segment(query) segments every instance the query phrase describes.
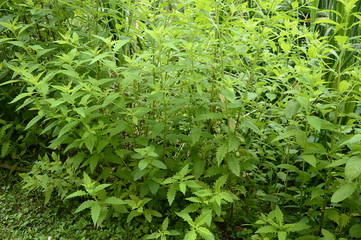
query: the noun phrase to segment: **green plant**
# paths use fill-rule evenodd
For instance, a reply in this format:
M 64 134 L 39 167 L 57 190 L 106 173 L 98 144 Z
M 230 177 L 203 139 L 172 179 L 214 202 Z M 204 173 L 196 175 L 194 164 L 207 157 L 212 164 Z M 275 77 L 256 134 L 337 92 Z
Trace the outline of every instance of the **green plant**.
M 39 141 L 30 157 L 35 162 L 31 170 L 21 175 L 26 189 L 45 192 L 45 203 L 63 199 L 64 204 L 87 217 L 90 209 L 90 217 L 97 228 L 106 228 L 112 222 L 141 229 L 132 237 L 198 239 L 215 239 L 238 234 L 245 238 L 304 238 L 331 235 L 342 239 L 357 236 L 360 222 L 359 186 L 360 124 L 358 41 L 359 32 L 356 26 L 359 8 L 354 1 L 332 1 L 333 11 L 322 11 L 325 1 L 219 1 L 155 1 L 139 0 L 135 3 L 127 0 L 67 1 L 7 1 L 1 5 L 0 18 L 1 49 L 5 56 L 1 66 L 6 80 L 0 83 L 10 94 L 2 93 L 0 100 L 19 113 L 22 129 L 30 139 Z M 15 143 L 13 118 L 4 121 L 1 138 L 10 143 L 3 146 L 3 155 L 9 156 Z M 317 18 L 319 12 L 331 13 L 329 20 Z M 244 231 L 235 233 L 234 226 L 248 228 Z M 303 18 L 303 13 L 311 15 L 309 22 Z M 270 213 L 261 220 L 257 217 L 263 213 Z M 168 230 L 167 225 L 174 225 L 174 231 Z M 257 221 L 264 227 L 254 227 Z

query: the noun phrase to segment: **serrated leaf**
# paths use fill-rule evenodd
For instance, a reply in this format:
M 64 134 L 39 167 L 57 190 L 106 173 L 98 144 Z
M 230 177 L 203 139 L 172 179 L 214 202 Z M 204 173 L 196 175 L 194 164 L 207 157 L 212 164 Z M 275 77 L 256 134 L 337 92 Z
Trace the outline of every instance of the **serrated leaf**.
M 196 218 L 195 223 L 198 225 L 196 226 L 201 226 L 205 224 L 208 226 L 210 226 L 212 221 L 212 210 L 208 209 L 203 211 L 202 211 L 201 215 L 200 215 Z
M 190 135 L 192 143 L 193 146 L 196 142 L 198 142 L 202 133 L 202 130 L 199 128 L 194 128 L 193 130 L 192 128 Z
M 10 142 L 11 141 L 7 141 L 4 143 L 3 144 L 1 148 L 1 157 L 5 157 L 8 153 L 11 145 Z
M 285 110 L 285 114 L 286 118 L 290 119 L 294 118 L 293 117 L 297 112 L 300 107 L 299 103 L 297 101 L 291 100 L 287 103 Z
M 349 222 L 351 220 L 351 216 L 350 216 L 346 214 L 342 213 L 340 216 L 340 219 L 338 224 L 341 229 L 345 227 Z
M 83 137 L 83 142 L 84 140 L 85 145 L 89 151 L 90 152 L 92 153 L 94 146 L 97 140 L 97 136 L 95 134 L 89 133 L 88 135 L 87 133 L 85 137 Z M 98 157 L 97 159 L 99 159 Z
M 77 191 L 67 196 L 65 199 L 67 199 L 75 197 L 87 195 L 88 194 L 84 191 L 80 191 L 82 190 L 78 191 Z
M 311 165 L 311 166 L 316 167 L 317 163 L 317 160 L 315 156 L 313 155 L 302 155 L 302 157 L 304 160 L 305 161 Z
M 226 183 L 227 179 L 228 179 L 228 175 L 224 175 L 220 177 L 219 177 L 214 184 L 214 188 L 217 190 L 221 189 Z
M 336 240 L 336 239 L 332 233 L 325 229 L 322 229 L 321 231 L 324 237 L 328 240 Z
M 337 167 L 347 163 L 349 159 L 350 158 L 344 158 L 334 161 L 326 166 L 324 167 L 327 168 Z
M 188 231 L 184 238 L 184 240 L 196 240 L 197 236 L 197 234 L 195 230 L 190 230 L 192 231 Z
M 118 93 L 112 93 L 106 97 L 102 105 L 102 107 L 104 107 L 111 103 L 112 102 L 121 95 Z
M 114 44 L 113 49 L 113 51 L 117 52 L 117 51 L 127 43 L 131 40 L 129 39 L 121 39 L 123 40 L 119 40 Z
M 173 186 L 169 188 L 167 192 L 167 199 L 169 203 L 169 205 L 173 205 L 172 204 L 175 198 L 176 194 L 176 190 Z
M 96 225 L 98 221 L 100 214 L 101 207 L 99 203 L 98 202 L 94 202 L 94 203 L 91 207 L 91 217 L 93 221 L 93 224 Z
M 273 142 L 289 138 L 289 137 L 294 136 L 297 134 L 297 131 L 293 130 L 288 130 L 284 132 L 274 139 L 271 141 Z
M 151 165 L 152 165 L 160 169 L 167 169 L 166 165 L 162 162 L 159 160 L 153 160 L 151 161 Z
M 114 205 L 121 205 L 125 204 L 125 201 L 119 198 L 115 197 L 111 197 L 107 198 L 104 202 L 104 203 Z
M 23 98 L 27 97 L 32 95 L 34 93 L 22 93 L 20 94 L 13 99 L 10 103 L 11 104 L 16 102 L 22 99 Z
M 92 181 L 90 177 L 84 172 L 83 174 L 83 178 L 84 186 L 87 188 L 91 186 L 92 186 Z
M 153 233 L 147 236 L 146 239 L 155 239 L 160 237 L 161 235 L 162 234 L 156 232 L 154 233 Z
M 278 236 L 278 240 L 286 240 L 287 238 L 287 232 L 281 231 L 280 230 L 277 234 Z
M 260 227 L 256 232 L 257 233 L 274 233 L 278 232 L 278 229 L 274 228 L 276 227 L 270 226 L 262 226 L 264 227 Z
M 227 156 L 226 159 L 227 164 L 230 171 L 234 174 L 239 177 L 240 175 L 240 167 L 239 160 L 236 156 L 230 155 L 232 156 Z
M 239 148 L 240 142 L 238 138 L 236 136 L 232 135 L 230 137 L 229 135 L 228 150 L 230 152 L 237 150 Z
M 82 107 L 78 108 L 74 108 L 74 112 L 75 111 L 81 116 L 85 118 L 85 109 Z
M 349 231 L 350 236 L 357 239 L 358 238 L 360 238 L 361 240 L 361 224 L 356 224 L 352 226 Z
M 179 189 L 183 194 L 184 196 L 186 192 L 186 184 L 184 182 L 180 182 L 179 185 Z
M 218 147 L 216 153 L 216 158 L 218 166 L 220 166 L 220 165 L 225 157 L 226 153 L 227 155 L 228 149 L 228 145 L 229 144 L 225 143 L 224 144 Z
M 349 139 L 344 142 L 339 146 L 341 146 L 349 144 L 356 144 L 360 142 L 361 140 L 361 134 L 357 134 L 353 136 Z
M 277 221 L 277 223 L 281 226 L 282 226 L 284 222 L 284 218 L 283 214 L 278 205 L 277 205 L 275 210 L 274 211 L 275 217 Z
M 189 214 L 185 212 L 177 212 L 175 213 L 185 221 L 189 223 L 193 223 L 193 221 Z
M 31 127 L 41 119 L 45 116 L 42 115 L 38 115 L 34 117 L 26 126 L 24 130 L 26 130 L 30 128 Z
M 361 172 L 361 158 L 356 156 L 349 159 L 349 161 L 347 161 L 345 168 L 345 177 L 350 180 L 353 180 L 360 176 Z
M 319 118 L 315 116 L 307 116 L 306 118 L 308 122 L 312 127 L 318 131 L 320 131 L 321 130 L 322 120 Z
M 357 188 L 357 184 L 355 183 L 348 183 L 343 185 L 332 195 L 331 200 L 332 203 L 337 203 L 342 201 L 349 197 L 355 192 Z
M 90 65 L 104 58 L 112 56 L 107 52 L 106 52 L 104 53 L 103 53 L 99 55 L 98 55 L 95 57 L 93 59 L 90 63 Z
M 163 221 L 161 228 L 163 232 L 164 231 L 168 229 L 169 221 L 168 217 L 166 217 Z
M 76 209 L 75 213 L 78 213 L 88 208 L 91 208 L 92 206 L 95 202 L 94 200 L 88 200 L 84 202 Z
M 197 230 L 197 232 L 203 239 L 208 240 L 213 240 L 215 239 L 213 234 L 212 234 L 210 230 L 204 227 L 198 227 Z
M 63 127 L 59 132 L 58 137 L 59 138 L 65 134 L 79 124 L 79 122 L 77 121 L 72 121 L 70 122 Z
M 95 186 L 94 193 L 96 193 L 112 185 L 110 184 L 102 184 L 98 185 L 96 188 Z
M 297 232 L 305 230 L 311 227 L 309 226 L 308 225 L 304 223 L 298 222 L 299 223 L 290 224 L 286 224 L 285 223 L 284 228 L 287 229 L 287 232 Z
M 131 211 L 127 218 L 127 223 L 130 223 L 133 218 L 138 216 L 142 214 L 143 213 L 141 213 L 137 211 Z
M 151 160 L 149 159 L 143 159 L 138 163 L 138 167 L 140 170 L 144 170 L 149 164 Z

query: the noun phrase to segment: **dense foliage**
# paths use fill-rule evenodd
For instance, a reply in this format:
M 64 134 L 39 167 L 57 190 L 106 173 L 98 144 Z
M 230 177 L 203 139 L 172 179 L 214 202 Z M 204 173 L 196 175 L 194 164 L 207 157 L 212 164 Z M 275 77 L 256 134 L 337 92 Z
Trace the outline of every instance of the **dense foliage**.
M 89 221 L 99 228 L 131 226 L 138 231 L 124 233 L 124 239 L 255 239 L 297 239 L 301 240 L 361 238 L 361 158 L 360 97 L 361 69 L 359 64 L 361 1 L 353 0 L 326 1 L 276 0 L 192 0 L 188 1 L 112 0 L 7 0 L 0 2 L 0 50 L 3 60 L 0 64 L 1 108 L 0 130 L 2 167 L 28 171 L 20 174 L 27 190 L 43 190 L 46 204 L 60 202 L 68 209 L 89 217 Z

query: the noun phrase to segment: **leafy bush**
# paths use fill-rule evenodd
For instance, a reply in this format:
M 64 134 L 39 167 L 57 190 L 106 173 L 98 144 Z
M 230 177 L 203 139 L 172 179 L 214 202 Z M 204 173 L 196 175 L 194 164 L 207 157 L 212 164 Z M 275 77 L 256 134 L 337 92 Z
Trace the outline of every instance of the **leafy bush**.
M 15 94 L 10 105 L 27 115 L 25 129 L 41 139 L 39 156 L 31 171 L 21 175 L 28 189 L 43 189 L 46 203 L 58 198 L 76 205 L 77 213 L 87 209 L 93 224 L 100 228 L 116 217 L 118 222 L 144 227 L 148 239 L 166 239 L 168 235 L 186 239 L 215 239 L 215 232 L 242 225 L 243 230 L 232 235 L 286 239 L 291 233 L 292 239 L 310 239 L 314 236 L 358 237 L 360 224 L 360 180 L 360 92 L 359 63 L 342 65 L 345 55 L 358 58 L 358 39 L 351 38 L 337 30 L 353 28 L 348 22 L 314 21 L 315 8 L 302 1 L 192 1 L 187 2 L 138 0 L 136 8 L 131 1 L 6 1 L 1 9 L 1 48 L 5 54 L 3 65 L 9 79 L 3 83 Z M 334 36 L 323 36 L 315 30 L 315 24 L 335 25 Z M 298 15 L 306 9 L 311 13 L 311 25 L 304 24 Z M 356 20 L 359 16 L 348 3 L 339 1 Z M 269 225 L 257 228 L 259 223 Z M 154 227 L 146 227 L 152 221 Z

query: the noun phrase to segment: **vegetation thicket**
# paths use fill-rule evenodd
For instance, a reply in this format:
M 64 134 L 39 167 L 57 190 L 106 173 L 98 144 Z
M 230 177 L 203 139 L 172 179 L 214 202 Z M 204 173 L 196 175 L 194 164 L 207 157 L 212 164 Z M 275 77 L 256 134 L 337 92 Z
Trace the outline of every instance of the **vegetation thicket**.
M 193 0 L 3 0 L 0 4 L 0 109 L 1 166 L 21 175 L 24 188 L 31 192 L 43 192 L 46 206 L 55 209 L 59 206 L 94 225 L 94 239 L 98 239 L 95 229 L 126 229 L 120 233 L 123 239 L 209 239 L 341 240 L 361 238 L 361 121 L 360 36 L 361 0 Z M 8 232 L 5 237 L 17 237 Z

